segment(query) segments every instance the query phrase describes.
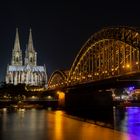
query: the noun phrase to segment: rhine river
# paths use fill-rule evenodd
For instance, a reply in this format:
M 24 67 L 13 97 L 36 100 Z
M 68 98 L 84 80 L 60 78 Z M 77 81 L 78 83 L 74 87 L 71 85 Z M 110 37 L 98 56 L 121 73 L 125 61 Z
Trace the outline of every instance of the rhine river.
M 28 110 L 20 110 L 13 112 L 7 112 L 6 109 L 0 112 L 0 140 L 140 140 L 140 107 L 129 107 L 124 110 L 116 110 L 114 107 L 113 114 L 113 121 L 111 120 L 107 122 L 99 121 L 96 118 L 96 122 L 93 120 L 79 118 L 68 114 L 62 111 L 56 110 L 57 111 L 44 110 L 46 109 L 38 110 L 34 109 Z

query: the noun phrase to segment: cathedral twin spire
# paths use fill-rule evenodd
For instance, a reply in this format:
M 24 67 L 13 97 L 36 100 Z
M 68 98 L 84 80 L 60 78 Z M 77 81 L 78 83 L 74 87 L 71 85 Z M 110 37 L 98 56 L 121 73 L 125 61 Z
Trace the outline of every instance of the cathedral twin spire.
M 20 44 L 19 39 L 18 28 L 16 28 L 16 34 L 14 46 L 14 50 L 20 51 Z
M 20 48 L 19 36 L 18 32 L 18 28 L 16 28 L 16 35 L 14 44 L 14 48 L 12 52 L 12 63 L 11 61 L 12 65 L 22 65 L 22 52 Z
M 37 58 L 37 54 L 34 49 L 33 45 L 32 32 L 30 28 L 29 38 L 27 46 L 25 53 L 25 57 L 24 62 L 25 65 L 29 65 L 36 66 Z M 11 64 L 14 65 L 20 66 L 23 65 L 22 54 L 22 50 L 20 48 L 20 43 L 19 39 L 18 28 L 16 30 L 15 42 L 14 43 L 14 48 L 12 52 L 12 59 Z

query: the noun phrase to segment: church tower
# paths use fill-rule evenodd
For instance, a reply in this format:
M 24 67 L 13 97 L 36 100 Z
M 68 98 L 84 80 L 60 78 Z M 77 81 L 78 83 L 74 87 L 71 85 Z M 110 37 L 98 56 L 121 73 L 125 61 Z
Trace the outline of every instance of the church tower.
M 25 65 L 36 66 L 37 64 L 37 54 L 35 50 L 34 49 L 32 36 L 32 32 L 30 28 L 29 36 L 28 45 L 27 43 L 25 54 Z
M 23 65 L 22 56 L 22 52 L 20 48 L 20 44 L 19 40 L 18 29 L 16 29 L 16 35 L 15 39 L 14 48 L 12 52 L 12 57 L 11 64 L 7 66 L 7 70 L 5 80 L 7 84 L 11 84 L 15 85 L 20 84 L 25 84 L 31 86 L 42 86 L 42 87 L 46 85 L 47 81 L 47 77 L 46 70 L 45 66 L 38 66 L 37 63 L 37 54 L 35 50 L 34 49 L 32 36 L 32 32 L 30 28 L 28 43 L 26 47 L 24 62 L 24 64 Z
M 11 65 L 21 66 L 22 64 L 22 52 L 20 48 L 19 36 L 18 32 L 18 28 L 16 28 L 16 33 L 14 45 L 14 48 L 12 52 L 12 56 Z

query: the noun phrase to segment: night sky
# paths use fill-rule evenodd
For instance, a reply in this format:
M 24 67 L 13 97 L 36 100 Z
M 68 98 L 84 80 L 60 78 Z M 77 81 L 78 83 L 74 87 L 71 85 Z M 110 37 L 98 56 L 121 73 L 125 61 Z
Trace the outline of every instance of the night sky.
M 48 0 L 44 1 L 38 0 L 39 1 L 31 0 L 25 1 L 19 0 L 18 1 L 10 0 L 8 1 L 0 2 L 0 81 L 4 80 L 7 64 L 11 62 L 11 53 L 13 48 L 15 36 L 16 27 L 20 28 L 19 29 L 19 34 L 21 47 L 24 54 L 26 45 L 28 40 L 29 29 L 31 26 L 33 37 L 34 47 L 38 54 L 38 65 L 46 65 L 48 76 L 50 76 L 52 72 L 58 69 L 69 70 L 78 52 L 87 39 L 94 33 L 99 30 L 105 27 L 111 26 L 122 25 L 129 26 L 140 27 L 140 4 L 136 1 L 132 0 L 122 1 L 124 0 L 96 1 L 92 0 L 92 2 L 88 0 L 83 1 L 52 0 Z

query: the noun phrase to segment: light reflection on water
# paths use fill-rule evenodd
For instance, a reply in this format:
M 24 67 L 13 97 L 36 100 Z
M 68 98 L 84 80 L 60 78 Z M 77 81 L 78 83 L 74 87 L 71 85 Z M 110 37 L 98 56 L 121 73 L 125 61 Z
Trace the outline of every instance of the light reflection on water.
M 29 110 L 22 110 L 15 112 L 5 112 L 7 111 L 0 112 L 0 140 L 54 140 L 139 140 L 140 134 L 139 135 L 140 129 L 140 108 L 126 108 L 125 113 L 123 110 L 123 114 L 120 110 L 114 110 L 114 118 L 116 119 L 114 122 L 114 128 L 120 130 L 120 131 L 98 126 L 94 124 L 81 121 L 74 119 L 73 119 L 67 115 L 62 111 L 58 111 L 36 110 L 35 109 Z M 121 131 L 129 132 L 129 134 L 123 133 Z
M 126 132 L 132 134 L 136 135 L 140 137 L 140 107 L 128 107 L 124 110 L 115 110 L 116 114 L 115 115 L 115 121 L 114 119 L 115 125 L 115 129 Z

